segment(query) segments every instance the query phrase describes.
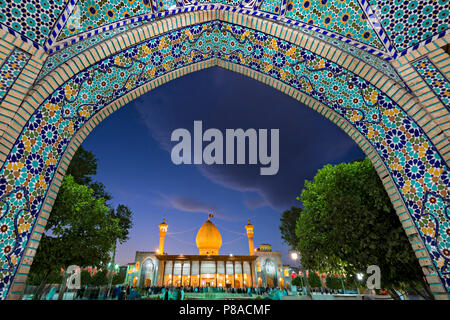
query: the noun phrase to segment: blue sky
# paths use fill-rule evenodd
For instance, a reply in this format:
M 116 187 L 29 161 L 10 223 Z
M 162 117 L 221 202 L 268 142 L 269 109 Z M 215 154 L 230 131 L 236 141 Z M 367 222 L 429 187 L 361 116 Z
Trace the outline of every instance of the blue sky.
M 196 232 L 211 212 L 215 215 L 214 222 L 222 233 L 223 244 L 219 254 L 248 255 L 248 246 L 244 226 L 249 218 L 255 227 L 255 247 L 262 243 L 270 243 L 273 249 L 282 251 L 284 263 L 289 263 L 287 253 L 289 248 L 282 242 L 278 226 L 281 212 L 295 205 L 302 205 L 295 198 L 301 192 L 305 179 L 311 180 L 315 173 L 327 163 L 335 164 L 363 157 L 363 153 L 351 139 L 338 127 L 308 107 L 274 89 L 247 77 L 219 68 L 211 68 L 176 79 L 138 98 L 113 114 L 97 126 L 83 143 L 85 148 L 94 152 L 98 159 L 98 171 L 94 179 L 102 182 L 113 196 L 113 204 L 125 203 L 133 212 L 133 228 L 130 233 L 130 240 L 118 247 L 116 261 L 120 264 L 133 263 L 136 250 L 155 250 L 158 246 L 158 225 L 164 217 L 169 226 L 165 249 L 170 254 L 199 254 L 195 244 Z M 176 165 L 172 163 L 170 152 L 175 143 L 170 141 L 171 132 L 178 128 L 185 128 L 193 133 L 194 120 L 202 120 L 204 129 L 216 128 L 225 133 L 225 129 L 248 128 L 280 129 L 280 167 L 276 176 L 260 176 L 259 171 L 260 165 Z

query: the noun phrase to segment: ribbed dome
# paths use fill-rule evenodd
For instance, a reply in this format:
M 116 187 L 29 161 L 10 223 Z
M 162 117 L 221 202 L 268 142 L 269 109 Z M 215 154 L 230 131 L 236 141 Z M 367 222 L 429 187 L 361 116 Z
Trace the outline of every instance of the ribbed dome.
M 199 255 L 218 255 L 222 242 L 221 234 L 215 225 L 211 222 L 209 218 L 202 226 L 199 230 L 196 237 L 196 243 L 199 250 Z

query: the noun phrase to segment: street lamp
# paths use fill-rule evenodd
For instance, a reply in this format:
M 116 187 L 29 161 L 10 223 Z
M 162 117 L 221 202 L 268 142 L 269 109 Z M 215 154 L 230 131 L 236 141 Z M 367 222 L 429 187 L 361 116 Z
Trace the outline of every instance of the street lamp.
M 291 259 L 295 261 L 299 260 L 298 261 L 300 265 L 300 270 L 302 273 L 303 274 L 306 286 L 306 293 L 309 298 L 311 298 L 311 296 L 309 284 L 306 272 L 303 269 L 302 263 L 301 262 L 301 258 L 300 254 L 296 251 L 292 250 L 294 251 L 291 251 Z
M 364 274 L 362 273 L 357 273 L 356 276 L 357 281 L 361 283 L 361 286 L 364 278 Z M 360 293 L 360 288 L 358 288 L 358 293 Z

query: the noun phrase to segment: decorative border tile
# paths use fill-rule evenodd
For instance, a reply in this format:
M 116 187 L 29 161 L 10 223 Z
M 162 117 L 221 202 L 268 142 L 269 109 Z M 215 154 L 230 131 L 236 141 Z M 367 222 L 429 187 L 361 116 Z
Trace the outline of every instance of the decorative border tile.
M 450 111 L 450 82 L 448 78 L 436 67 L 428 57 L 424 57 L 412 63 L 412 65 L 421 77 L 428 85 L 429 87 L 435 94 L 444 106 Z
M 1 200 L 4 204 L 2 217 L 8 216 L 10 235 L 0 243 L 0 249 L 5 251 L 4 272 L 11 272 L 21 256 L 43 205 L 48 213 L 53 201 L 43 203 L 58 166 L 67 169 L 68 163 L 61 156 L 74 134 L 93 116 L 102 110 L 105 106 L 136 88 L 187 65 L 213 58 L 245 67 L 265 74 L 274 81 L 282 83 L 322 103 L 345 119 L 347 124 L 367 138 L 390 172 L 394 185 L 387 190 L 397 210 L 406 206 L 410 211 L 397 212 L 407 233 L 412 236 L 418 231 L 426 247 L 416 250 L 422 265 L 427 266 L 433 263 L 445 285 L 450 286 L 446 272 L 448 265 L 447 250 L 449 242 L 446 231 L 448 224 L 443 209 L 448 201 L 448 167 L 424 131 L 425 123 L 413 119 L 395 101 L 408 98 L 389 80 L 383 80 L 376 70 L 345 54 L 335 55 L 336 51 L 304 36 L 293 43 L 301 42 L 298 46 L 267 34 L 231 23 L 212 21 L 165 33 L 161 30 L 156 31 L 157 37 L 132 45 L 127 35 L 111 39 L 110 46 L 119 52 L 95 58 L 93 50 L 88 50 L 88 54 L 81 54 L 75 58 L 79 63 L 69 64 L 76 69 L 62 84 L 44 88 L 50 95 L 37 102 L 39 106 L 24 128 L 2 167 L 0 175 Z M 3 288 L 9 285 L 10 275 L 4 274 Z M 268 33 L 278 34 L 273 25 L 267 24 Z M 370 82 L 358 76 L 359 72 L 371 78 Z M 11 217 L 21 217 L 14 224 Z M 382 176 L 384 181 L 390 177 L 387 173 Z M 380 89 L 372 84 L 381 82 Z M 38 242 L 40 235 L 38 230 L 35 237 Z

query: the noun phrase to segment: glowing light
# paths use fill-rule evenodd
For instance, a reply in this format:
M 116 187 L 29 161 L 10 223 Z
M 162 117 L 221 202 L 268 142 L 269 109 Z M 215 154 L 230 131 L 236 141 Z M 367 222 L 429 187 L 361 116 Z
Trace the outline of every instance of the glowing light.
M 298 253 L 296 252 L 292 252 L 291 255 L 292 260 L 297 260 L 298 258 Z
M 361 273 L 358 273 L 356 274 L 358 281 L 362 281 L 364 277 L 365 276 Z

